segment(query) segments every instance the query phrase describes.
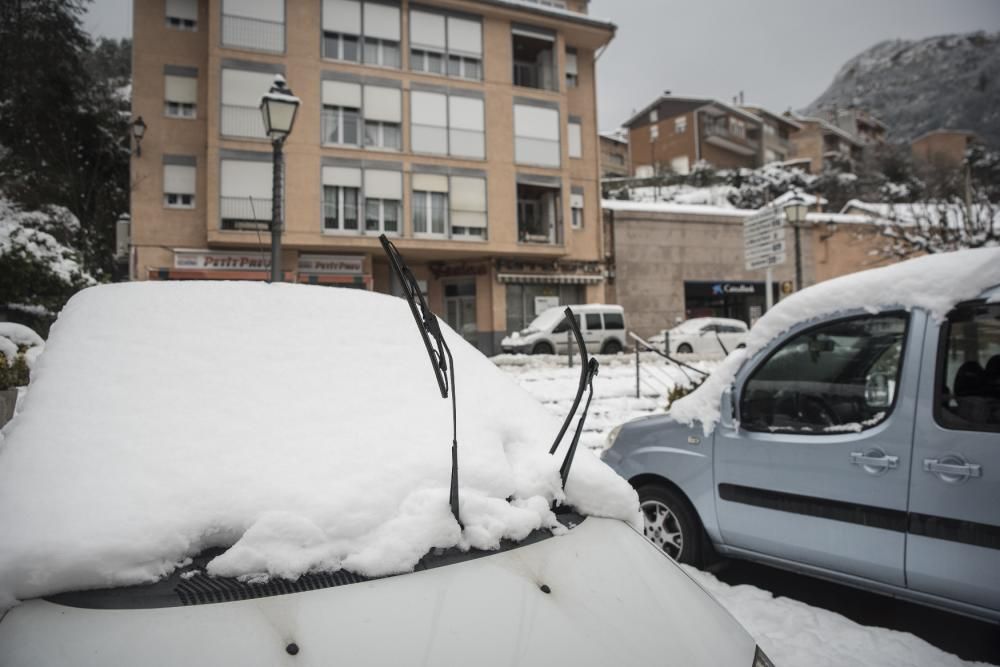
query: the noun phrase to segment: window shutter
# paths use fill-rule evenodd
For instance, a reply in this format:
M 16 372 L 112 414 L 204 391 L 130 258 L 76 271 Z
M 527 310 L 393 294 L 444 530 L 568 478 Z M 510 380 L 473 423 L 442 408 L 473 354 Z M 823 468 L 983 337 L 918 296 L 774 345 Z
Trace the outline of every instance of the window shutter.
M 555 141 L 559 141 L 559 114 L 557 110 L 548 108 L 525 105 L 515 105 L 514 112 L 514 119 L 515 135 L 519 137 L 535 138 Z
M 487 227 L 486 204 L 486 181 L 482 178 L 454 176 L 451 180 L 450 200 L 452 209 L 451 214 L 451 222 L 453 226 L 477 228 L 483 228 Z
M 364 89 L 364 100 L 363 113 L 366 120 L 375 120 L 396 123 L 401 123 L 401 89 L 367 85 Z
M 580 209 L 584 208 L 584 198 L 583 194 L 574 193 L 570 195 L 571 208 L 575 208 Z
M 453 155 L 466 157 L 485 158 L 484 107 L 484 101 L 480 99 L 453 95 L 449 99 L 449 152 Z
M 197 101 L 197 78 L 191 77 L 171 75 L 165 75 L 165 100 L 170 102 L 195 104 Z
M 482 53 L 482 27 L 479 21 L 453 17 L 448 16 L 447 21 L 447 34 L 449 51 L 481 57 Z
M 194 195 L 196 191 L 196 167 L 192 166 L 170 165 L 164 165 L 163 188 L 163 193 Z
M 576 52 L 572 52 L 566 51 L 566 61 L 565 66 L 567 75 L 578 75 L 578 56 Z
M 223 14 L 284 24 L 284 0 L 223 0 Z
M 222 197 L 229 197 L 247 199 L 251 197 L 255 200 L 269 200 L 272 196 L 272 182 L 273 170 L 271 161 L 257 161 L 223 160 L 221 167 L 221 182 L 220 193 Z M 261 205 L 255 201 L 255 207 L 258 218 L 264 217 L 265 219 L 270 217 L 270 210 L 262 211 Z
M 367 169 L 364 174 L 364 197 L 369 198 L 395 200 L 402 200 L 402 173 L 398 171 Z
M 325 105 L 337 106 L 360 109 L 362 105 L 362 94 L 361 85 L 357 83 L 344 82 L 338 81 L 322 81 L 322 103 Z
M 365 2 L 364 7 L 364 36 L 400 42 L 400 12 L 399 7 L 370 2 Z
M 361 169 L 357 168 L 343 167 L 322 167 L 322 181 L 323 185 L 361 188 L 362 182 L 362 176 Z
M 361 3 L 357 0 L 323 0 L 322 29 L 326 31 L 356 35 L 361 35 Z
M 198 5 L 196 0 L 166 0 L 166 10 L 165 15 L 168 17 L 197 21 Z
M 418 153 L 446 154 L 448 141 L 447 132 L 447 96 L 443 94 L 418 91 L 411 91 L 411 149 Z
M 410 10 L 410 38 L 411 46 L 418 47 L 429 47 L 437 50 L 444 51 L 446 47 L 446 38 L 445 19 L 443 15 L 414 10 Z
M 274 78 L 274 74 L 232 69 L 222 69 L 222 104 L 252 107 L 259 107 L 262 98 L 271 88 Z
M 415 191 L 438 192 L 447 193 L 449 190 L 448 177 L 443 175 L 431 174 L 414 174 L 412 177 L 412 189 Z
M 573 158 L 582 158 L 582 129 L 579 123 L 572 122 L 568 124 L 568 146 L 569 156 Z

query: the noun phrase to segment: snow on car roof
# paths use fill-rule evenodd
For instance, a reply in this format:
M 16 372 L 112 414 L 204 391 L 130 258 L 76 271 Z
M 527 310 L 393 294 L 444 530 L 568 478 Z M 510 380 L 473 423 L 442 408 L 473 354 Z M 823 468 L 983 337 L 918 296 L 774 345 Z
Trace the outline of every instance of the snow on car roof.
M 123 283 L 87 289 L 73 297 L 61 314 L 34 369 L 22 412 L 5 428 L 0 455 L 0 608 L 22 599 L 68 590 L 149 582 L 169 574 L 179 563 L 211 546 L 232 547 L 209 565 L 209 573 L 230 576 L 278 575 L 293 578 L 309 571 L 345 569 L 368 576 L 406 572 L 433 547 L 495 548 L 501 538 L 520 539 L 536 528 L 557 525 L 549 503 L 560 497 L 558 460 L 547 452 L 561 422 L 443 323 L 456 366 L 462 533 L 448 506 L 451 430 L 450 400 L 442 400 L 407 304 L 399 298 L 356 290 L 285 284 L 193 283 Z M 583 513 L 636 521 L 639 509 L 633 489 L 588 451 L 578 452 L 564 499 Z
M 1000 284 L 1000 248 L 981 248 L 925 256 L 888 266 L 850 274 L 819 283 L 783 299 L 763 315 L 750 330 L 745 349 L 735 349 L 699 388 L 672 404 L 669 413 L 677 421 L 691 425 L 700 421 L 707 436 L 719 420 L 719 404 L 723 392 L 730 387 L 744 361 L 765 347 L 775 338 L 799 324 L 842 312 L 863 309 L 874 312 L 888 308 L 923 309 L 940 322 L 957 303 L 979 297 L 988 288 Z
M 715 317 L 700 317 L 686 320 L 678 324 L 674 329 L 680 331 L 685 331 L 693 329 L 697 329 L 708 324 L 722 324 L 735 326 L 746 327 L 745 321 L 735 319 Z

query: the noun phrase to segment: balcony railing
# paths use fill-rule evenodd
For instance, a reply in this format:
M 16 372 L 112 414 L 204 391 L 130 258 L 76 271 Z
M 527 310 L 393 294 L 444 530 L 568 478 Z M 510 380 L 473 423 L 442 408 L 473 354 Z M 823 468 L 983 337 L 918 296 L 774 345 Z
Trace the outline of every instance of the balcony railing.
M 268 231 L 272 217 L 272 206 L 273 202 L 272 198 L 240 197 L 221 197 L 220 208 L 221 229 L 226 230 Z
M 221 133 L 226 136 L 256 138 L 267 138 L 264 128 L 261 112 L 259 108 L 251 106 L 231 105 L 223 104 L 221 116 Z
M 285 28 L 284 23 L 223 14 L 222 19 L 222 42 L 223 46 L 242 48 L 282 53 L 285 49 Z
M 759 146 L 759 142 L 755 139 L 751 139 L 745 135 L 741 135 L 731 132 L 727 124 L 709 123 L 704 125 L 706 136 L 717 136 L 721 138 L 742 143 L 755 148 Z
M 518 86 L 549 90 L 554 89 L 554 72 L 552 67 L 531 62 L 521 62 L 515 61 L 513 65 L 513 79 L 514 85 Z

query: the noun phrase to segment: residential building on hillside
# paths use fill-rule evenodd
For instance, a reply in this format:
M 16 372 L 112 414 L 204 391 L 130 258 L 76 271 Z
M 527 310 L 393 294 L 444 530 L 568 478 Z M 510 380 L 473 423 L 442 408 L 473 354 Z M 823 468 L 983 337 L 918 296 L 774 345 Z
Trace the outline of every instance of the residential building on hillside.
M 696 162 L 704 161 L 718 168 L 759 167 L 762 151 L 763 122 L 759 117 L 742 109 L 709 99 L 676 97 L 665 93 L 631 117 L 623 126 L 628 130 L 630 158 L 633 176 L 651 176 L 669 171 L 680 174 L 687 174 Z
M 618 130 L 612 132 L 603 132 L 599 135 L 601 159 L 601 178 L 623 178 L 630 176 L 628 137 Z
M 605 301 L 594 55 L 614 37 L 615 25 L 587 15 L 587 0 L 424 0 L 135 0 L 133 40 L 133 113 L 149 127 L 131 161 L 132 277 L 138 279 L 267 279 L 273 153 L 257 107 L 279 73 L 302 102 L 285 148 L 282 270 L 287 280 L 397 292 L 377 237 L 387 233 L 410 263 L 435 312 L 485 352 L 494 351 L 505 332 L 523 327 L 543 304 Z
M 793 150 L 791 136 L 803 127 L 788 116 L 772 112 L 758 106 L 744 105 L 740 108 L 760 118 L 762 123 L 760 150 L 758 165 L 764 165 L 779 162 L 785 162 L 791 158 Z
M 866 110 L 851 108 L 838 108 L 820 111 L 816 115 L 837 127 L 851 134 L 863 145 L 867 146 L 886 143 L 887 126 Z
M 811 173 L 816 174 L 821 172 L 828 161 L 832 159 L 838 159 L 853 163 L 861 158 L 864 145 L 856 136 L 836 126 L 821 118 L 803 116 L 787 111 L 785 115 L 800 125 L 800 129 L 791 135 L 792 150 L 791 159 Z
M 910 142 L 912 156 L 917 163 L 929 166 L 944 166 L 953 168 L 959 166 L 964 162 L 966 152 L 976 140 L 976 135 L 972 132 L 960 130 L 937 129 L 923 134 L 914 139 Z

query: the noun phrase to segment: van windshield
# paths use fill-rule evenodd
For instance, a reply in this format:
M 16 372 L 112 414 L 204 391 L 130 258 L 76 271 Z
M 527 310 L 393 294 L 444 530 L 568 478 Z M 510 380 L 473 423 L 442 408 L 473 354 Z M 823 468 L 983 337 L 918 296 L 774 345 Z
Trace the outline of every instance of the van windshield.
M 528 326 L 525 330 L 534 332 L 539 331 L 547 331 L 560 322 L 564 317 L 564 306 L 560 306 L 547 309 L 537 316 Z

